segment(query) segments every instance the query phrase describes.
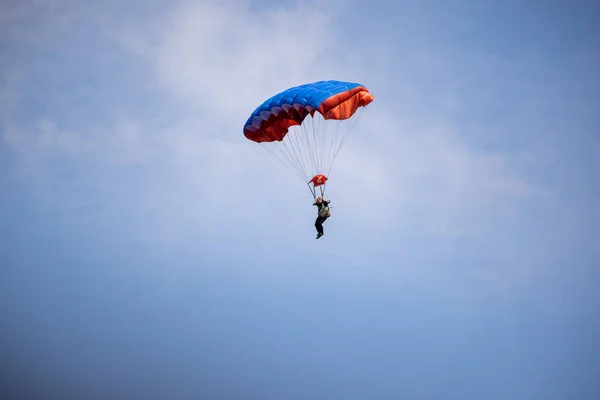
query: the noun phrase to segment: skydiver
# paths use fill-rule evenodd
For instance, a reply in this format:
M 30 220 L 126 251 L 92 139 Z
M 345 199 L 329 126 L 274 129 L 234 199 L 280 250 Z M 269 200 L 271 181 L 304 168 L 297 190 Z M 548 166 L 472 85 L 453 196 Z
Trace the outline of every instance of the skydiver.
M 318 197 L 312 206 L 318 206 L 318 215 L 315 222 L 315 226 L 318 234 L 317 233 L 316 239 L 319 239 L 323 234 L 323 223 L 330 217 L 330 213 L 329 206 L 330 200 L 323 201 L 322 197 Z

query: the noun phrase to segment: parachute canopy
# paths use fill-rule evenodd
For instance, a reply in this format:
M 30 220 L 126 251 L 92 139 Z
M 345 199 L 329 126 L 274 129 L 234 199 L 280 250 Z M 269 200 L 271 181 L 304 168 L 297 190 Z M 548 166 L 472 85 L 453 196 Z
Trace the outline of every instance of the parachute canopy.
M 356 111 L 358 107 L 365 106 L 374 100 L 374 96 L 364 87 L 360 84 L 330 80 L 307 84 L 288 89 L 270 98 L 257 108 L 248 119 L 244 127 L 244 134 L 250 140 L 257 142 L 263 142 L 282 141 L 290 126 L 301 124 L 309 113 L 312 117 L 316 111 L 326 119 L 344 120 L 350 118 Z
M 258 106 L 245 123 L 243 131 L 246 138 L 262 145 L 285 164 L 295 170 L 299 177 L 308 184 L 313 183 L 311 190 L 315 197 L 315 187 L 321 186 L 322 195 L 333 162 L 353 125 L 359 117 L 364 107 L 374 100 L 374 96 L 362 85 L 358 83 L 329 80 L 306 84 L 290 88 L 271 97 Z M 348 122 L 350 126 L 345 126 L 342 122 Z

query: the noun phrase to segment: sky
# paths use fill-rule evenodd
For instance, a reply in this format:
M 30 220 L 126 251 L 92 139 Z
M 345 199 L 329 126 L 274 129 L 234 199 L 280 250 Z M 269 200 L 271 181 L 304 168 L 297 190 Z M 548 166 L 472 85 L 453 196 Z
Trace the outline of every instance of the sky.
M 165 399 L 585 399 L 600 399 L 600 301 L 597 289 L 600 279 L 600 160 L 593 160 L 600 152 L 600 4 L 596 1 L 392 1 L 316 0 L 146 1 L 0 0 L 0 305 L 0 391 L 6 398 Z M 322 238 L 315 240 L 313 197 L 301 181 L 266 151 L 243 136 L 242 128 L 251 112 L 268 97 L 289 87 L 328 78 L 361 83 L 375 95 L 337 157 L 326 191 L 333 208 Z

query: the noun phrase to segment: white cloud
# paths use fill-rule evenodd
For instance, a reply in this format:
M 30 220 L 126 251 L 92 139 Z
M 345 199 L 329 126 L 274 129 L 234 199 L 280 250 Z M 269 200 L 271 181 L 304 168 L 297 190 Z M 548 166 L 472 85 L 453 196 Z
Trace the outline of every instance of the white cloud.
M 331 18 L 316 8 L 304 6 L 294 10 L 265 11 L 253 14 L 242 7 L 227 7 L 221 3 L 185 3 L 170 15 L 154 48 L 146 44 L 135 48 L 156 62 L 158 80 L 174 95 L 202 108 L 211 110 L 232 119 L 235 123 L 224 125 L 224 138 L 237 138 L 239 128 L 253 107 L 267 96 L 288 86 L 333 75 L 339 70 L 351 76 L 347 69 L 361 71 L 374 61 L 364 56 L 363 65 L 359 62 L 350 67 L 327 53 L 339 46 L 337 33 Z M 450 188 L 445 191 L 446 202 L 460 202 L 460 192 L 467 190 L 473 196 L 473 186 L 485 185 L 486 190 L 515 192 L 518 186 L 526 188 L 526 184 L 508 175 L 505 159 L 499 156 L 478 156 L 463 145 L 455 127 L 444 121 L 433 127 L 422 123 L 421 116 L 392 119 L 396 105 L 380 104 L 376 100 L 366 113 L 349 143 L 339 158 L 348 160 L 343 167 L 336 165 L 335 173 L 368 185 L 369 190 L 390 197 L 396 190 L 399 174 L 405 181 L 412 179 L 412 189 L 417 189 L 424 181 L 433 186 Z M 368 139 L 363 142 L 359 136 L 364 132 L 366 137 L 375 137 L 375 145 L 370 145 Z M 138 32 L 124 37 L 137 37 L 135 44 L 144 35 Z M 378 55 L 386 54 L 379 45 L 373 52 Z M 356 54 L 349 54 L 355 61 L 362 59 Z M 131 40 L 125 39 L 122 43 L 131 46 Z M 367 158 L 364 151 L 372 151 L 371 156 Z M 302 26 L 302 36 L 298 34 L 298 26 Z M 237 130 L 228 133 L 229 126 Z
M 337 72 L 346 77 L 361 76 L 376 60 L 366 54 L 380 57 L 387 52 L 383 43 L 371 49 L 360 47 L 338 59 L 343 33 L 339 31 L 330 9 L 301 5 L 270 11 L 249 12 L 245 2 L 227 3 L 216 2 L 185 2 L 177 7 L 160 22 L 131 22 L 126 29 L 106 32 L 151 70 L 165 94 L 165 106 L 173 100 L 183 108 L 190 107 L 183 120 L 170 119 L 168 128 L 157 128 L 135 112 L 127 113 L 116 109 L 112 127 L 107 131 L 67 133 L 56 127 L 44 126 L 35 134 L 14 128 L 5 133 L 5 141 L 28 162 L 29 167 L 45 160 L 45 154 L 65 154 L 96 157 L 98 166 L 118 163 L 149 164 L 159 161 L 181 182 L 200 184 L 203 180 L 212 181 L 222 192 L 219 182 L 251 187 L 247 180 L 278 168 L 277 176 L 289 175 L 290 185 L 299 184 L 292 172 L 274 166 L 281 166 L 259 146 L 251 147 L 242 136 L 241 126 L 253 108 L 268 96 L 291 85 L 326 78 L 337 78 Z M 340 208 L 347 207 L 370 221 L 374 218 L 391 221 L 412 219 L 413 228 L 435 234 L 458 234 L 474 225 L 473 213 L 483 212 L 495 202 L 511 205 L 510 196 L 528 196 L 534 190 L 509 170 L 510 160 L 504 156 L 478 155 L 463 144 L 455 126 L 407 104 L 401 116 L 396 118 L 396 110 L 405 105 L 378 100 L 376 91 L 376 101 L 369 106 L 336 162 L 330 187 L 341 200 Z M 381 197 L 382 203 L 367 216 L 362 209 L 363 195 Z M 391 75 L 393 67 L 388 65 L 377 69 Z M 412 87 L 410 83 L 397 79 L 398 90 L 402 91 L 402 84 Z M 259 190 L 270 185 L 263 181 L 258 183 Z M 102 27 L 108 30 L 112 26 L 104 20 Z M 386 80 L 379 75 L 376 81 L 380 84 Z M 38 169 L 50 174 L 41 164 Z
M 199 107 L 229 117 L 249 114 L 249 110 L 270 95 L 287 87 L 313 80 L 318 80 L 334 72 L 332 65 L 336 61 L 326 53 L 335 46 L 336 41 L 331 18 L 306 3 L 291 10 L 285 9 L 251 12 L 244 7 L 221 2 L 186 2 L 172 12 L 163 24 L 152 26 L 151 30 L 158 29 L 158 36 L 146 31 L 126 30 L 118 35 L 123 46 L 155 63 L 157 80 L 173 95 Z
M 355 133 L 341 155 L 335 167 L 336 179 L 343 181 L 340 196 L 349 208 L 361 210 L 366 223 L 371 222 L 379 231 L 383 227 L 374 221 L 385 221 L 388 228 L 417 235 L 448 236 L 457 237 L 467 234 L 488 232 L 490 221 L 509 221 L 519 217 L 520 199 L 543 200 L 548 194 L 521 178 L 514 164 L 530 156 L 518 154 L 479 153 L 469 148 L 462 140 L 458 128 L 443 120 L 432 118 L 427 122 L 401 118 L 394 119 L 383 110 L 374 110 L 365 120 L 359 131 Z M 377 206 L 365 207 L 365 202 L 371 199 L 377 200 Z
M 334 214 L 345 219 L 341 226 L 381 235 L 451 237 L 488 232 L 490 223 L 519 218 L 519 198 L 540 198 L 541 192 L 521 177 L 515 163 L 524 155 L 490 154 L 470 149 L 459 126 L 435 109 L 424 109 L 410 98 L 416 92 L 415 83 L 396 74 L 390 45 L 381 40 L 376 46 L 343 47 L 343 33 L 329 8 L 310 7 L 305 3 L 274 11 L 249 12 L 246 2 L 185 2 L 160 19 L 115 21 L 99 18 L 105 34 L 115 39 L 128 54 L 119 56 L 151 72 L 154 81 L 140 83 L 158 87 L 164 97 L 160 126 L 142 109 L 118 109 L 109 103 L 113 118 L 96 129 L 94 122 L 79 132 L 68 128 L 68 121 L 57 118 L 41 119 L 33 129 L 18 125 L 11 115 L 2 115 L 4 141 L 19 163 L 20 176 L 59 199 L 75 203 L 74 186 L 84 191 L 79 202 L 105 202 L 95 218 L 98 224 L 124 217 L 118 212 L 126 207 L 128 221 L 144 240 L 168 242 L 196 230 L 210 233 L 215 221 L 236 223 L 236 228 L 245 229 L 244 223 L 251 223 L 256 234 L 298 234 L 299 226 L 311 228 L 313 215 L 308 191 L 291 171 L 284 168 L 262 148 L 244 139 L 241 128 L 250 112 L 268 96 L 287 87 L 309 81 L 332 78 L 362 81 L 375 63 L 377 74 L 366 83 L 377 99 L 366 110 L 334 165 L 330 187 L 334 202 Z M 460 108 L 461 95 L 445 87 L 436 94 L 443 110 Z M 20 97 L 13 79 L 8 91 L 0 93 L 0 104 L 15 104 Z M 77 178 L 62 176 L 54 167 L 64 162 L 82 174 Z M 278 200 L 275 218 L 264 218 L 274 211 L 264 198 Z M 414 49 L 422 58 L 425 50 Z M 100 73 L 119 75 L 117 70 Z M 388 96 L 392 88 L 397 97 Z M 471 274 L 472 279 L 485 279 Z

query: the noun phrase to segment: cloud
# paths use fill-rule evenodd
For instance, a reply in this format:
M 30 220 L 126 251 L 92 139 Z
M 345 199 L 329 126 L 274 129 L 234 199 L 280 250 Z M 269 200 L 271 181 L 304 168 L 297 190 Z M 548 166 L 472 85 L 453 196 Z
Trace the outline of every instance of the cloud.
M 140 54 L 156 65 L 156 76 L 169 94 L 211 113 L 216 118 L 223 116 L 234 121 L 244 121 L 249 112 L 249 105 L 257 104 L 270 95 L 291 85 L 334 75 L 340 71 L 350 76 L 353 69 L 360 71 L 373 62 L 366 56 L 363 63 L 349 65 L 337 58 L 340 40 L 331 16 L 321 13 L 319 8 L 303 7 L 297 9 L 250 13 L 242 7 L 229 8 L 220 3 L 186 3 L 170 15 L 154 44 L 141 43 L 146 34 L 141 32 L 124 34 L 120 42 L 136 54 Z M 378 116 L 365 116 L 352 136 L 353 144 L 348 144 L 339 157 L 348 161 L 335 167 L 341 179 L 346 176 L 370 192 L 396 200 L 394 194 L 402 184 L 407 185 L 408 171 L 413 172 L 410 192 L 420 200 L 445 198 L 444 206 L 461 203 L 461 192 L 473 201 L 480 197 L 475 187 L 498 193 L 526 195 L 535 191 L 529 185 L 513 175 L 507 166 L 510 162 L 501 155 L 478 155 L 463 144 L 455 126 L 446 121 L 424 123 L 420 119 L 425 112 L 421 110 L 416 118 L 404 113 L 396 119 L 389 103 L 375 101 L 366 114 L 374 113 Z M 237 133 L 238 125 L 223 125 L 225 141 Z M 419 193 L 424 182 L 428 183 L 434 192 Z M 376 137 L 376 145 L 360 139 L 362 134 L 367 137 Z M 378 56 L 386 53 L 381 44 L 374 50 Z M 303 26 L 302 40 L 298 40 L 297 26 Z M 359 59 L 362 47 L 348 57 Z M 370 156 L 360 154 L 361 150 L 371 151 Z M 396 85 L 406 84 L 402 79 Z M 446 97 L 446 101 L 457 102 Z M 385 167 L 380 160 L 386 160 Z
M 148 111 L 141 105 L 125 103 L 111 111 L 112 118 L 101 125 L 69 130 L 67 122 L 41 118 L 34 130 L 13 127 L 6 130 L 4 140 L 30 172 L 36 169 L 45 176 L 37 181 L 60 179 L 43 163 L 59 155 L 76 164 L 84 161 L 95 171 L 132 165 L 156 165 L 163 174 L 173 176 L 170 193 L 197 186 L 194 198 L 209 199 L 200 192 L 210 190 L 204 182 L 211 182 L 212 190 L 221 193 L 235 190 L 248 196 L 250 186 L 260 191 L 270 186 L 264 179 L 251 184 L 255 177 L 271 174 L 274 182 L 283 182 L 288 172 L 290 185 L 301 183 L 262 149 L 243 140 L 240 128 L 252 109 L 268 96 L 291 85 L 331 77 L 351 79 L 362 75 L 374 62 L 372 56 L 386 55 L 386 46 L 381 44 L 372 49 L 345 45 L 331 10 L 325 7 L 287 6 L 273 10 L 249 11 L 247 3 L 183 2 L 161 19 L 125 26 L 96 16 L 108 39 L 114 39 L 126 53 L 117 52 L 110 55 L 138 61 L 133 64 L 153 79 L 154 95 L 163 99 L 157 107 L 163 111 L 159 121 L 147 117 Z M 536 192 L 507 166 L 512 162 L 506 156 L 477 154 L 463 143 L 457 126 L 433 112 L 424 120 L 425 111 L 410 105 L 410 99 L 384 97 L 379 101 L 377 89 L 385 80 L 374 80 L 376 100 L 362 117 L 334 166 L 335 184 L 330 186 L 339 199 L 338 211 L 352 213 L 366 224 L 374 220 L 386 221 L 391 229 L 396 221 L 410 221 L 411 229 L 435 235 L 460 235 L 474 226 L 474 222 L 495 200 L 510 206 L 512 197 L 526 196 Z M 366 213 L 362 210 L 363 196 L 374 196 L 380 200 L 379 206 Z M 398 79 L 394 91 L 413 90 L 410 82 Z M 391 75 L 393 66 L 378 67 Z M 396 107 L 406 110 L 397 116 Z
M 219 2 L 185 2 L 168 15 L 165 23 L 151 27 L 158 30 L 158 34 L 152 35 L 149 31 L 132 29 L 118 34 L 120 43 L 134 53 L 143 56 L 156 67 L 156 76 L 160 84 L 167 88 L 170 94 L 204 110 L 227 116 L 248 114 L 248 104 L 257 104 L 270 95 L 287 87 L 313 80 L 318 80 L 335 71 L 330 50 L 336 46 L 335 31 L 331 29 L 331 18 L 309 3 L 294 9 L 282 8 L 252 12 L 242 6 Z
M 47 50 L 53 57 L 29 60 L 16 57 L 7 76 L 39 75 L 39 87 L 11 77 L 0 97 L 0 101 L 10 103 L 15 111 L 2 115 L 3 142 L 14 161 L 12 170 L 39 196 L 60 208 L 79 211 L 70 217 L 128 240 L 166 244 L 210 237 L 225 239 L 252 232 L 253 242 L 270 249 L 259 237 L 277 232 L 277 240 L 292 239 L 312 229 L 313 211 L 307 189 L 295 176 L 259 146 L 244 139 L 240 128 L 254 107 L 275 92 L 303 82 L 332 78 L 364 82 L 377 97 L 361 118 L 335 163 L 329 188 L 338 225 L 329 224 L 344 239 L 332 243 L 328 255 L 335 259 L 348 240 L 361 241 L 347 256 L 370 263 L 367 253 L 381 240 L 421 242 L 423 255 L 431 251 L 443 265 L 454 258 L 452 247 L 457 241 L 488 237 L 509 264 L 519 258 L 519 248 L 504 235 L 525 220 L 531 204 L 547 205 L 552 194 L 526 174 L 540 168 L 540 157 L 549 154 L 522 141 L 509 148 L 490 138 L 506 124 L 485 125 L 477 115 L 466 113 L 481 93 L 464 89 L 478 68 L 468 69 L 436 48 L 405 47 L 401 73 L 396 72 L 394 41 L 379 40 L 375 46 L 363 41 L 349 43 L 332 7 L 310 7 L 305 4 L 285 5 L 275 9 L 251 8 L 248 2 L 227 3 L 215 1 L 178 3 L 171 9 L 163 4 L 133 19 L 129 9 L 111 20 L 103 7 L 73 5 L 55 9 L 67 28 L 57 31 Z M 531 59 L 502 64 L 504 87 L 522 71 L 518 65 L 533 65 Z M 509 108 L 505 113 L 515 125 L 535 124 L 535 115 L 518 114 Z M 467 64 L 489 69 L 498 62 L 470 53 Z M 423 277 L 416 262 L 400 274 Z M 471 274 L 471 278 L 494 282 L 499 276 Z M 89 64 L 82 63 L 71 48 L 83 51 Z M 40 93 L 54 101 L 38 108 Z M 502 90 L 489 84 L 486 99 Z M 547 92 L 530 89 L 528 101 Z M 524 274 L 508 274 L 516 280 L 532 280 Z M 66 86 L 48 86 L 54 76 Z M 96 46 L 90 50 L 83 46 L 90 37 Z M 18 115 L 24 108 L 31 111 L 26 120 Z M 427 276 L 453 274 L 437 269 Z M 387 248 L 388 257 L 405 257 Z M 488 262 L 485 255 L 477 254 L 472 259 Z M 77 41 L 76 28 L 87 34 Z M 60 41 L 66 31 L 73 42 Z M 295 245 L 291 252 L 304 251 Z

